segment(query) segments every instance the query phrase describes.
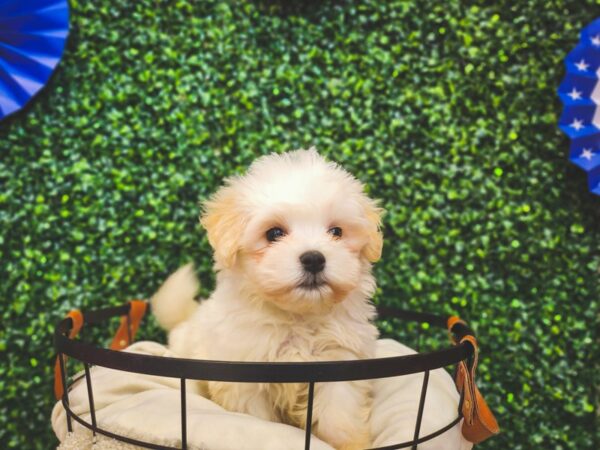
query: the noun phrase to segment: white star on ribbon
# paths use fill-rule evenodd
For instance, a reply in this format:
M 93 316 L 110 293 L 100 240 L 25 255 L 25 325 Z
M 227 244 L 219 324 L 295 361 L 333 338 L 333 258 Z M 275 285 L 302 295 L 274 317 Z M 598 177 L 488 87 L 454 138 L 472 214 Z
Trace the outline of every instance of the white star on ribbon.
M 583 58 L 580 62 L 576 63 L 575 64 L 575 65 L 579 71 L 587 71 L 589 64 L 586 63 L 584 59 Z
M 588 160 L 589 162 L 593 158 L 594 154 L 591 150 L 591 149 L 584 148 L 581 154 L 580 155 L 581 158 L 584 158 Z
M 581 95 L 582 93 L 581 91 L 577 91 L 576 88 L 573 88 L 571 92 L 567 94 L 573 100 L 577 100 L 581 99 Z
M 592 45 L 597 46 L 595 47 L 600 47 L 600 35 L 596 35 L 596 36 L 591 37 L 591 41 Z
M 571 124 L 570 125 L 573 129 L 574 127 L 576 131 L 578 131 L 583 128 L 584 128 L 583 121 L 575 118 Z

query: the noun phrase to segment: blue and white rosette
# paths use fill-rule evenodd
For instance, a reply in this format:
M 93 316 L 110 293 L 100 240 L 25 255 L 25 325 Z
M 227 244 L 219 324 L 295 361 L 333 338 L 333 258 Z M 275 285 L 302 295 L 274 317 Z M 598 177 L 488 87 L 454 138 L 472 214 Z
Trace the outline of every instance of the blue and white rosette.
M 0 0 L 0 120 L 24 107 L 28 102 L 47 82 L 62 57 L 69 29 L 69 12 L 67 0 Z
M 569 160 L 587 172 L 589 188 L 595 194 L 600 195 L 600 17 L 581 31 L 580 43 L 565 58 L 566 74 L 558 90 L 559 95 L 564 107 L 559 122 L 560 129 L 567 134 L 571 141 Z

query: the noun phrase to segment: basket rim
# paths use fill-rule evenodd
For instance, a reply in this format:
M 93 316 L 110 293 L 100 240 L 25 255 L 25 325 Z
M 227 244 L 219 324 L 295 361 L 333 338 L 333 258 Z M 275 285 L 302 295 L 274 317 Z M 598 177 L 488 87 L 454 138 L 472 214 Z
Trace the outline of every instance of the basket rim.
M 384 378 L 424 372 L 452 365 L 470 358 L 474 352 L 472 344 L 467 341 L 459 342 L 463 336 L 474 334 L 465 322 L 461 321 L 453 325 L 450 331 L 456 336 L 459 343 L 447 348 L 430 352 L 391 357 L 336 361 L 296 362 L 253 362 L 192 359 L 146 355 L 101 348 L 81 341 L 69 339 L 68 332 L 73 326 L 72 318 L 65 318 L 55 326 L 54 345 L 57 353 L 66 355 L 84 363 L 123 371 L 174 378 L 212 381 L 262 383 L 302 383 L 349 381 Z M 437 315 L 379 306 L 378 311 L 380 319 L 394 318 L 425 323 L 444 328 L 448 318 Z M 90 311 L 83 313 L 84 324 L 98 324 L 109 318 L 128 314 L 130 305 L 126 304 L 120 306 Z

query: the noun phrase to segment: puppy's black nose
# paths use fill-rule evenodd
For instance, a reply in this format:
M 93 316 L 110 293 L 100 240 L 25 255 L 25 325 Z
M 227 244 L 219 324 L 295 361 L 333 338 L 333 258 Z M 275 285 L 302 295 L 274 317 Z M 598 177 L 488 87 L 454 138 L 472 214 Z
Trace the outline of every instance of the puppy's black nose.
M 322 271 L 325 266 L 325 257 L 321 252 L 317 251 L 307 251 L 301 255 L 299 259 L 302 264 L 304 269 L 309 272 L 315 274 Z

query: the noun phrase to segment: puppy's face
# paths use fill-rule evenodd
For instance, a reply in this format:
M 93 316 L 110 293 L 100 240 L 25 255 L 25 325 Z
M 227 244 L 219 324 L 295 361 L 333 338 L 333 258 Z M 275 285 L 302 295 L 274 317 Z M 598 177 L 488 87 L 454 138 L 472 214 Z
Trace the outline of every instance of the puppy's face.
M 324 161 L 314 149 L 262 157 L 253 164 L 245 176 L 232 179 L 208 201 L 202 223 L 207 228 L 209 240 L 215 251 L 216 268 L 238 278 L 241 285 L 251 297 L 272 302 L 282 309 L 299 313 L 314 312 L 343 300 L 355 289 L 371 290 L 370 264 L 380 258 L 382 242 L 379 226 L 381 210 L 364 194 L 362 185 L 353 177 L 335 164 Z

